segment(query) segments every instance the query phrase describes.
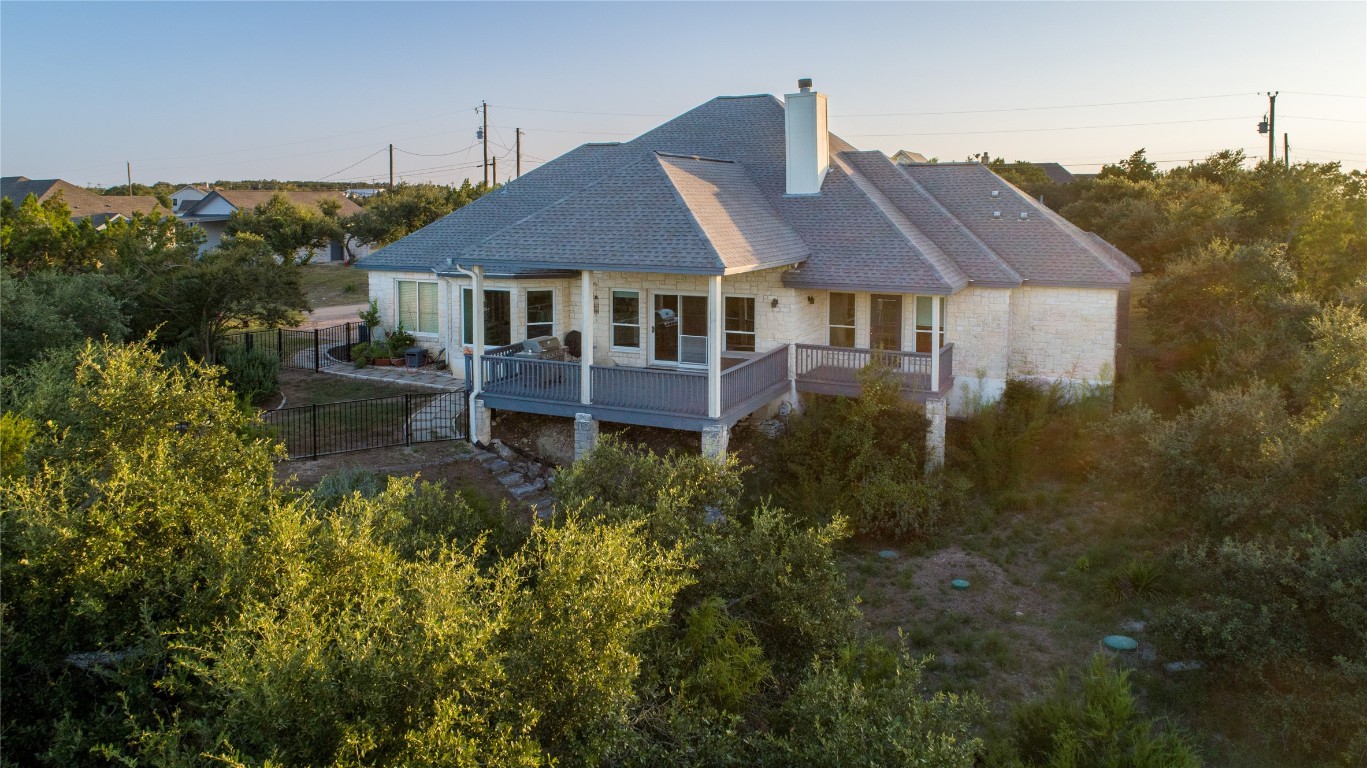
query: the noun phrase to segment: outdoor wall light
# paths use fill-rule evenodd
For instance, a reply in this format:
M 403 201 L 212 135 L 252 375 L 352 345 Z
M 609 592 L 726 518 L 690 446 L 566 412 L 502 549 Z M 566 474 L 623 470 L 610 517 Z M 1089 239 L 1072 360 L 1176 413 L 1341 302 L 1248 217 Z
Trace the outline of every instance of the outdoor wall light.
M 809 305 L 814 305 L 815 301 L 814 296 L 809 295 L 807 298 Z
M 779 302 L 778 298 L 773 298 L 771 301 L 771 309 L 777 309 Z
M 594 315 L 599 315 L 599 297 L 595 293 L 593 300 L 593 311 Z

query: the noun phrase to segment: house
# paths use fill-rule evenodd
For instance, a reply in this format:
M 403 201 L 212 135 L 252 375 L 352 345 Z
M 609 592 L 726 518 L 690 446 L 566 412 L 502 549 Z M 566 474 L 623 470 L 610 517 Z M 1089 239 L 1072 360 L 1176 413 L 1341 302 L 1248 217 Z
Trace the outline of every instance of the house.
M 164 210 L 155 196 L 141 195 L 103 195 L 58 179 L 35 180 L 22 176 L 0 178 L 0 197 L 9 198 L 17 207 L 30 194 L 34 195 L 41 203 L 59 195 L 71 211 L 73 222 L 88 218 L 97 229 L 103 229 L 109 222 L 119 218 L 128 219 L 135 213 L 151 215 L 156 210 Z
M 928 158 L 921 153 L 913 152 L 906 150 L 899 150 L 891 156 L 890 160 L 894 163 L 900 165 L 905 165 L 915 163 L 923 163 L 930 162 Z
M 890 363 L 906 397 L 927 403 L 933 449 L 942 455 L 945 416 L 968 395 L 996 397 L 1011 377 L 1106 381 L 1118 368 L 1130 280 L 1138 265 L 1095 235 L 1082 232 L 978 163 L 896 164 L 878 151 L 861 151 L 827 131 L 827 98 L 803 80 L 797 93 L 716 98 L 627 142 L 581 146 L 360 261 L 386 325 L 402 321 L 426 346 L 445 351 L 454 375 L 464 376 L 462 349 L 470 350 L 472 439 L 488 441 L 490 408 L 575 417 L 577 447 L 590 446 L 600 420 L 700 431 L 705 452 L 724 451 L 729 428 L 752 412 L 798 404 L 799 393 L 859 395 L 857 372 L 876 355 Z M 564 340 L 577 362 L 536 359 L 516 343 L 545 335 Z
M 1041 169 L 1052 183 L 1060 185 L 1065 185 L 1077 181 L 1078 177 L 1060 164 L 1055 162 L 1044 162 L 1042 163 L 1030 163 L 1034 166 Z
M 217 246 L 221 242 L 231 215 L 238 210 L 250 210 L 271 200 L 275 194 L 283 194 L 297 206 L 315 210 L 323 200 L 336 200 L 340 205 L 340 214 L 346 216 L 358 213 L 361 209 L 354 201 L 340 192 L 330 191 L 212 189 L 180 215 L 184 221 L 198 225 L 206 234 L 206 241 L 201 247 L 201 252 Z M 312 263 L 340 262 L 345 260 L 343 243 L 332 241 L 323 254 L 316 254 Z M 355 257 L 369 254 L 369 247 L 351 240 L 346 245 Z M 309 255 L 302 248 L 299 254 L 301 259 Z
M 183 217 L 194 205 L 205 198 L 209 194 L 210 188 L 191 185 L 178 190 L 170 196 L 173 213 L 179 217 Z

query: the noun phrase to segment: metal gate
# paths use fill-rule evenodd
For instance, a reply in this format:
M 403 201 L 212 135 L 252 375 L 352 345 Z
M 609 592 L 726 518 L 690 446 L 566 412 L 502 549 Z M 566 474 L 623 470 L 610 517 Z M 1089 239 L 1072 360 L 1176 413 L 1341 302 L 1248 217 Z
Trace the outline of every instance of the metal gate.
M 234 332 L 224 336 L 224 347 L 243 347 L 249 350 L 256 349 L 266 350 L 274 354 L 280 362 L 282 368 L 318 371 L 331 366 L 350 364 L 350 349 L 357 343 L 369 340 L 369 329 L 364 324 L 348 322 L 338 326 L 310 329 L 276 329 Z
M 463 391 L 427 394 L 411 394 L 286 408 L 263 413 L 262 419 L 285 446 L 290 459 L 313 458 L 332 454 L 377 448 L 459 439 L 466 437 L 465 395 Z

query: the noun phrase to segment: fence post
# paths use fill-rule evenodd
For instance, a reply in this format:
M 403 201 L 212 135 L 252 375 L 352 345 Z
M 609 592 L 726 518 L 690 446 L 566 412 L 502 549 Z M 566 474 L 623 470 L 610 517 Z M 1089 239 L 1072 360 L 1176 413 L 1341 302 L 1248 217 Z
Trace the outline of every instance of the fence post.
M 318 441 L 317 418 L 317 405 L 315 402 L 311 407 L 312 454 L 311 458 L 316 459 L 318 456 Z
M 348 321 L 345 325 L 347 360 L 351 361 L 351 350 L 354 345 L 352 331 L 352 323 Z
M 321 366 L 319 338 L 319 330 L 314 327 L 313 332 L 314 362 L 314 371 L 318 372 Z
M 251 332 L 247 332 L 245 336 L 245 348 L 247 352 L 252 352 L 254 345 L 254 336 Z
M 282 367 L 285 367 L 285 359 L 283 343 L 283 330 L 277 327 L 277 355 Z
M 412 441 L 411 418 L 410 394 L 404 394 L 404 421 L 405 445 L 411 445 Z

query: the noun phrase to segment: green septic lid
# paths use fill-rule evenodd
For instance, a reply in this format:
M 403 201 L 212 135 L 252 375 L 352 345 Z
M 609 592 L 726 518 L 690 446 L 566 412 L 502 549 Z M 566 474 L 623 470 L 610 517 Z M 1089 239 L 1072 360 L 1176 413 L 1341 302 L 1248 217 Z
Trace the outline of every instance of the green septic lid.
M 965 590 L 969 588 L 970 582 L 964 579 L 955 579 L 951 581 L 951 585 L 954 589 L 961 590 Z
M 899 557 L 899 553 L 894 550 L 881 550 L 878 554 L 879 557 L 885 559 L 895 559 Z
M 1113 635 L 1103 638 L 1103 644 L 1112 649 L 1122 651 L 1129 651 L 1134 650 L 1138 647 L 1138 642 L 1132 638 L 1121 635 Z

